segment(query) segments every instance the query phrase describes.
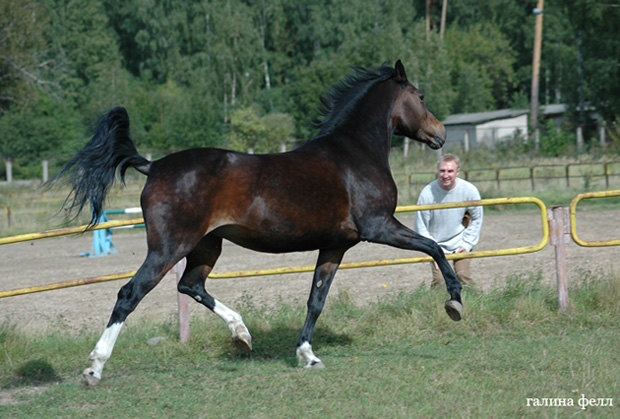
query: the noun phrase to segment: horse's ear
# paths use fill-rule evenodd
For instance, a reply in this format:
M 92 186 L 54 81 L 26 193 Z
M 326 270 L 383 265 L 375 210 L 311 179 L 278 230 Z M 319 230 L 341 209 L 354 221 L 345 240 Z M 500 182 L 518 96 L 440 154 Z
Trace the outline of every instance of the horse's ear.
M 403 83 L 408 81 L 406 73 L 403 65 L 400 59 L 395 63 L 395 77 L 396 81 Z

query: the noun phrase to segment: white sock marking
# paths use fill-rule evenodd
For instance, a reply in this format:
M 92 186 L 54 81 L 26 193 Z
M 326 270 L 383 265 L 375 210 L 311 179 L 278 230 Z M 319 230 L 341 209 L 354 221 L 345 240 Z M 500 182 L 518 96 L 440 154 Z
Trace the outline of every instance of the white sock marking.
M 92 363 L 91 369 L 92 367 L 93 375 L 100 380 L 103 368 L 105 364 L 110 357 L 119 334 L 124 323 L 115 323 L 106 328 L 93 350 L 90 354 L 88 358 Z
M 232 333 L 232 337 L 236 338 L 238 334 L 237 331 L 239 325 L 249 334 L 249 332 L 246 327 L 240 314 L 229 308 L 225 305 L 219 301 L 215 299 L 215 304 L 213 312 L 221 318 L 228 326 Z
M 297 348 L 296 353 L 299 361 L 304 362 L 304 368 L 311 368 L 315 364 L 322 363 L 320 359 L 315 356 L 312 350 L 311 344 L 306 341 L 301 345 Z

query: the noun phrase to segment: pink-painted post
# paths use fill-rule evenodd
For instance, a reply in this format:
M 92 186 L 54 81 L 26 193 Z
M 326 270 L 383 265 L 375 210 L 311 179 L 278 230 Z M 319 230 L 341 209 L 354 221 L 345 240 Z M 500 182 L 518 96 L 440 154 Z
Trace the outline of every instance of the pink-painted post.
M 184 343 L 188 341 L 190 336 L 189 302 L 191 298 L 185 294 L 177 293 L 179 326 L 179 335 L 180 341 Z M 177 263 L 173 269 L 177 277 L 177 284 L 180 280 L 186 267 L 186 259 L 184 258 Z
M 567 276 L 566 255 L 566 244 L 571 242 L 570 228 L 569 208 L 558 206 L 554 206 L 548 210 L 549 234 L 549 243 L 555 247 L 556 273 L 558 296 L 559 310 L 564 311 L 568 306 Z

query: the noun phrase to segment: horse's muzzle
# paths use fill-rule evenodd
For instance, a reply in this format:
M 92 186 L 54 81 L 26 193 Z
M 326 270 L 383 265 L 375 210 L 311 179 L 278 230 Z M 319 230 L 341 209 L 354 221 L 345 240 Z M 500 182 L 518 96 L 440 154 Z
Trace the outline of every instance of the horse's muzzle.
M 434 132 L 431 136 L 431 141 L 428 145 L 433 149 L 438 149 L 442 147 L 445 143 L 447 136 L 447 131 L 444 125 L 436 119 L 436 123 L 434 127 Z
M 435 150 L 439 149 L 444 145 L 445 141 L 445 137 L 437 136 L 433 136 L 427 143 L 431 149 Z

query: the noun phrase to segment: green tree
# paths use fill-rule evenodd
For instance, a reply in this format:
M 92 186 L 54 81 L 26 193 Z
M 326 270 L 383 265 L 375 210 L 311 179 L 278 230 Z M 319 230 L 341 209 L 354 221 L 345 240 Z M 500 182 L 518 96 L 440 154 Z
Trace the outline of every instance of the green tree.
M 14 109 L 4 114 L 0 119 L 0 153 L 2 157 L 11 159 L 27 157 L 31 159 L 45 158 L 57 155 L 62 152 L 73 152 L 70 148 L 80 135 L 79 130 L 80 125 L 70 104 L 60 102 L 48 95 L 41 95 L 31 102 L 30 106 Z M 40 165 L 40 161 L 36 160 L 32 164 Z
M 510 43 L 495 24 L 475 24 L 470 27 L 464 28 L 454 25 L 446 31 L 446 46 L 450 59 L 452 75 L 452 84 L 456 89 L 456 96 L 452 111 L 456 113 L 467 112 L 476 112 L 508 107 L 510 100 L 509 93 L 515 85 L 515 76 L 514 69 L 515 55 L 511 48 Z
M 45 9 L 35 1 L 25 0 L 0 0 L 0 114 L 14 106 L 19 107 L 29 102 L 30 96 L 35 96 L 41 91 L 56 94 L 60 87 L 55 77 L 55 73 L 62 71 L 62 64 L 48 54 L 50 46 L 45 36 L 45 32 L 49 24 L 49 20 Z
M 222 118 L 217 105 L 211 96 L 202 92 L 194 92 L 171 80 L 160 85 L 149 82 L 138 84 L 132 95 L 128 109 L 132 122 L 132 129 L 136 142 L 140 146 L 150 150 L 162 150 L 171 151 L 185 148 L 215 146 L 221 144 L 223 131 Z
M 594 106 L 608 120 L 614 120 L 620 113 L 620 67 L 618 67 L 618 58 L 620 54 L 620 29 L 617 23 L 620 19 L 620 9 L 614 1 L 570 0 L 549 8 L 550 22 L 562 27 L 560 31 L 545 34 L 544 43 L 551 35 L 556 37 L 543 48 L 543 54 L 548 51 L 561 59 L 561 67 L 556 69 L 561 72 L 554 82 L 560 84 L 558 90 L 575 111 L 582 101 L 585 106 Z M 553 64 L 544 61 L 545 68 Z
M 293 135 L 294 129 L 293 119 L 290 115 L 282 113 L 272 113 L 262 116 L 260 108 L 256 104 L 246 107 L 241 107 L 232 112 L 231 119 L 229 147 L 241 151 L 247 151 L 255 153 L 266 153 L 279 151 Z
M 292 116 L 288 114 L 276 112 L 277 113 L 270 113 L 261 118 L 261 120 L 266 129 L 264 142 L 261 143 L 261 152 L 276 152 L 287 146 L 287 144 L 293 137 L 295 128 Z
M 102 0 L 108 17 L 119 39 L 120 50 L 129 71 L 133 74 L 150 81 L 164 82 L 172 71 L 178 61 L 180 46 L 179 32 L 177 29 L 184 26 L 184 10 L 189 3 L 183 2 L 174 2 L 163 0 L 139 1 Z
M 0 0 L 0 20 L 2 24 L 0 39 L 0 88 L 1 92 L 0 113 L 0 155 L 7 159 L 26 158 L 23 163 L 28 165 L 29 160 L 48 156 L 59 152 L 75 133 L 79 123 L 76 119 L 72 104 L 65 101 L 66 93 L 63 81 L 69 71 L 69 65 L 65 57 L 55 54 L 53 43 L 48 41 L 53 22 L 46 8 L 40 2 Z
M 261 138 L 265 136 L 266 132 L 266 128 L 262 122 L 259 113 L 259 109 L 254 105 L 249 107 L 240 107 L 231 114 L 230 135 L 229 146 L 235 150 L 253 152 L 260 152 L 256 149 L 260 142 Z
M 104 111 L 113 106 L 126 103 L 131 89 L 129 74 L 122 66 L 118 37 L 111 26 L 101 1 L 65 0 L 40 0 L 45 6 L 50 17 L 51 25 L 46 34 L 52 41 L 54 57 L 64 57 L 70 70 L 60 81 L 63 87 L 64 98 L 75 102 L 77 110 L 87 122 L 94 119 Z

